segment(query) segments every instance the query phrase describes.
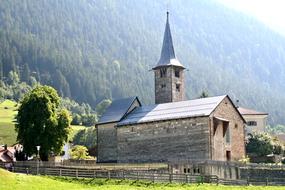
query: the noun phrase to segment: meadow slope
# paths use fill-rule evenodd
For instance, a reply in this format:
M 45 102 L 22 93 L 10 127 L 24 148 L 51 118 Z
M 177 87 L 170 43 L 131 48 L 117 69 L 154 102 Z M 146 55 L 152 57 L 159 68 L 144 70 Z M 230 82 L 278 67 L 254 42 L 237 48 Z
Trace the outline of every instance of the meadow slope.
M 0 104 L 0 145 L 5 144 L 9 145 L 9 146 L 13 145 L 16 141 L 16 138 L 17 134 L 15 130 L 14 123 L 14 119 L 17 113 L 17 103 L 13 101 L 10 100 L 6 100 L 1 103 Z
M 201 185 L 195 184 L 191 185 L 169 184 L 153 184 L 145 182 L 124 181 L 114 180 L 90 179 L 83 179 L 61 178 L 51 177 L 37 176 L 33 176 L 22 174 L 16 174 L 0 169 L 0 189 L 11 190 L 23 190 L 21 189 L 30 190 L 63 190 L 67 189 L 70 190 L 96 189 L 101 190 L 118 190 L 122 189 L 127 190 L 150 190 L 154 189 L 175 190 L 223 190 L 244 190 L 242 189 L 251 190 L 280 190 L 285 188 L 283 187 L 269 187 L 243 186 L 239 186 L 205 185 Z

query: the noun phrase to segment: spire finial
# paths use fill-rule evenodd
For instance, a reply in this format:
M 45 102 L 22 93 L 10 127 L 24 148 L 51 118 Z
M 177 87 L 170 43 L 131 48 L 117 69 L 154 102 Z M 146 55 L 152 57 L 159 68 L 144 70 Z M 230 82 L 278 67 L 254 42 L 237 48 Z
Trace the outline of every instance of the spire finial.
M 167 10 L 166 14 L 167 12 L 167 21 L 169 18 L 169 11 Z
M 156 67 L 152 68 L 154 69 L 158 67 L 165 66 L 174 65 L 180 67 L 184 69 L 184 67 L 176 58 L 174 49 L 172 39 L 169 22 L 169 12 L 167 9 L 167 17 L 164 34 L 163 42 L 161 51 L 161 55 Z

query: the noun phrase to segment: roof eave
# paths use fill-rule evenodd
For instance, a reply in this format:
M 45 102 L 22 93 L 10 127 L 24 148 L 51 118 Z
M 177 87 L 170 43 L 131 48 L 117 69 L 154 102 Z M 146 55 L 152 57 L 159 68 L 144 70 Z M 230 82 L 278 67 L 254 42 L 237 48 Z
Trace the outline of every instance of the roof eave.
M 165 64 L 167 65 L 158 65 L 152 68 L 152 70 L 156 70 L 159 69 L 163 67 L 169 67 L 173 66 L 174 67 L 178 67 L 184 70 L 185 69 L 187 69 L 183 66 L 169 64 Z
M 168 118 L 153 120 L 138 122 L 132 122 L 120 124 L 118 123 L 116 126 L 118 127 L 130 125 L 144 124 L 147 123 L 160 122 L 172 120 L 182 119 L 191 118 L 203 117 L 207 117 L 210 115 L 208 114 L 203 114 L 199 115 L 187 116 L 184 117 Z

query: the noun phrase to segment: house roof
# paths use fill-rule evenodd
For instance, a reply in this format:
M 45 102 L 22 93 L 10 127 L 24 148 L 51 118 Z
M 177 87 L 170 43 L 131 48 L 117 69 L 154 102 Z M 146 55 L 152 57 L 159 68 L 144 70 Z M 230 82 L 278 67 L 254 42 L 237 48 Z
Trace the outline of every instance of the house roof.
M 178 59 L 176 58 L 173 44 L 172 37 L 170 29 L 169 20 L 169 12 L 167 12 L 167 17 L 165 29 L 163 42 L 160 59 L 159 60 L 157 64 L 153 69 L 156 69 L 160 67 L 167 66 L 175 66 L 183 68 L 185 67 L 180 63 Z
M 137 97 L 130 97 L 128 98 L 118 99 L 113 101 L 109 107 L 107 108 L 105 112 L 102 116 L 97 124 L 97 125 L 100 124 L 116 122 L 120 121 L 125 115 L 128 111 L 131 106 L 136 99 L 140 105 L 140 103 Z
M 7 147 L 7 149 L 1 148 L 0 149 L 0 162 L 12 162 L 14 160 L 15 148 L 13 147 Z
M 165 120 L 172 119 L 176 119 L 193 117 L 204 116 L 209 116 L 225 97 L 227 97 L 225 94 L 224 96 L 220 96 L 205 98 L 191 100 L 159 104 L 147 106 L 142 106 L 137 108 L 126 116 L 126 117 L 117 124 L 117 126 L 127 125 L 131 124 L 144 123 L 148 122 Z
M 268 113 L 260 112 L 254 110 L 241 107 L 238 107 L 238 111 L 243 115 L 268 115 Z

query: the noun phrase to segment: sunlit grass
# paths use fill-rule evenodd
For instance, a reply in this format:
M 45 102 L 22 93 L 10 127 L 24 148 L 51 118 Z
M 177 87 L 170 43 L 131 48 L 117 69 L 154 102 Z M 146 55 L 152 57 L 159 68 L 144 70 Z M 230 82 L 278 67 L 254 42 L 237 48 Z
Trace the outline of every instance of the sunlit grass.
M 16 142 L 16 138 L 17 134 L 16 134 L 14 121 L 17 113 L 17 103 L 13 101 L 9 100 L 5 100 L 4 102 L 0 103 L 0 144 L 3 144 L 12 145 Z
M 103 190 L 152 190 L 156 189 L 161 190 L 244 190 L 280 190 L 285 188 L 283 187 L 274 187 L 270 186 L 266 187 L 262 186 L 231 186 L 200 184 L 194 184 L 190 185 L 182 184 L 153 183 L 145 181 L 121 180 L 94 179 L 81 179 L 62 177 L 55 177 L 33 176 L 28 175 L 24 174 L 16 174 L 8 172 L 0 168 L 0 189 L 11 190 L 51 190 L 90 190 L 94 189 Z

